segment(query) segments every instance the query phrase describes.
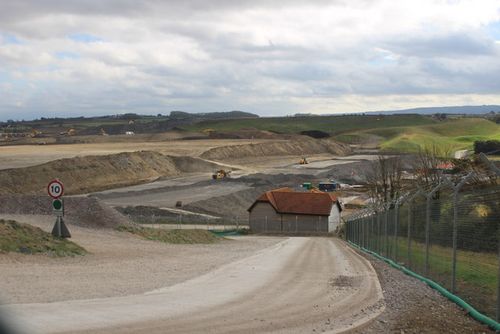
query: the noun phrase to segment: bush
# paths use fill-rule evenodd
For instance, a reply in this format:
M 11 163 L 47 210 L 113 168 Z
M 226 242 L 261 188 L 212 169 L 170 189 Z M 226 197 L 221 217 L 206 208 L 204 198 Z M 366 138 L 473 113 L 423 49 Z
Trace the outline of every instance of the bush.
M 475 141 L 474 144 L 474 152 L 477 154 L 481 153 L 490 154 L 500 155 L 500 141 L 496 140 L 488 140 L 484 141 Z

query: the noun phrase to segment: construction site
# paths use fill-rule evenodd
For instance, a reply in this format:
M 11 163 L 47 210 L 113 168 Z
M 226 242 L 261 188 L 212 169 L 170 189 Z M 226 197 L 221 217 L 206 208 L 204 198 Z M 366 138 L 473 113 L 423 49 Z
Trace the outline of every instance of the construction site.
M 375 333 L 400 329 L 406 333 L 439 332 L 442 321 L 456 331 L 489 332 L 488 327 L 465 315 L 461 309 L 425 285 L 358 252 L 342 240 L 343 219 L 368 205 L 370 197 L 367 189 L 368 175 L 379 155 L 366 153 L 331 139 L 316 139 L 305 136 L 287 136 L 282 138 L 224 139 L 195 140 L 164 136 L 161 140 L 140 141 L 137 136 L 113 139 L 110 135 L 106 141 L 98 143 L 0 146 L 0 220 L 5 223 L 14 221 L 50 233 L 54 225 L 52 199 L 47 196 L 47 182 L 55 178 L 64 184 L 64 222 L 71 234 L 70 240 L 83 249 L 79 255 L 57 256 L 50 252 L 36 253 L 28 244 L 19 246 L 22 252 L 0 252 L 0 314 L 8 317 L 9 325 L 27 333 L 115 333 L 274 332 L 278 333 L 333 332 Z M 437 321 L 429 323 L 415 319 L 415 314 L 431 314 Z M 397 281 L 398 289 L 408 290 L 407 299 L 400 300 L 392 283 Z M 412 157 L 402 157 L 403 164 L 410 165 Z

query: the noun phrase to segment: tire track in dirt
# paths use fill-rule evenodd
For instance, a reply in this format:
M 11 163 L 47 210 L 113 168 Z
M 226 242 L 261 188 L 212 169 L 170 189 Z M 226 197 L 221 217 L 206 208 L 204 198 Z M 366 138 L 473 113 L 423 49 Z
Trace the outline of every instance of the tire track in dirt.
M 48 332 L 119 333 L 134 333 L 138 332 L 157 333 L 242 333 L 246 332 L 299 333 L 317 331 L 337 332 L 347 330 L 368 321 L 383 311 L 382 294 L 376 275 L 368 261 L 353 252 L 341 240 L 326 238 L 291 238 L 275 246 L 259 252 L 253 256 L 227 265 L 211 273 L 177 285 L 142 295 L 113 298 L 44 304 L 13 305 L 27 322 Z

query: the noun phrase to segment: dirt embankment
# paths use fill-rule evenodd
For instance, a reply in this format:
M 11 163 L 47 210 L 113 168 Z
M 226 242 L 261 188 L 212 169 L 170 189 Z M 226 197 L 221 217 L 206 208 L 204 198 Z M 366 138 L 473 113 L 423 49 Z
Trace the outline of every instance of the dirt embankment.
M 58 178 L 65 184 L 65 194 L 79 194 L 97 191 L 122 186 L 131 185 L 154 180 L 161 177 L 170 176 L 176 176 L 185 173 L 210 171 L 216 169 L 219 165 L 196 158 L 169 156 L 157 152 L 145 151 L 138 152 L 127 152 L 103 156 L 88 156 L 62 159 L 35 166 L 23 168 L 0 170 L 0 194 L 38 194 L 45 193 L 47 184 L 51 179 Z
M 345 155 L 351 152 L 350 146 L 328 139 L 316 140 L 308 137 L 304 137 L 299 140 L 279 141 L 267 143 L 262 143 L 238 145 L 227 146 L 212 148 L 201 154 L 202 158 L 221 161 L 249 157 L 276 156 L 299 155 L 305 155 L 327 153 L 338 155 Z
M 114 228 L 121 225 L 130 225 L 131 223 L 125 216 L 96 198 L 88 197 L 65 197 L 64 202 L 65 214 L 64 218 L 65 222 L 74 225 L 93 228 Z M 52 215 L 52 200 L 46 195 L 39 196 L 35 195 L 0 195 L 0 214 L 23 215 Z

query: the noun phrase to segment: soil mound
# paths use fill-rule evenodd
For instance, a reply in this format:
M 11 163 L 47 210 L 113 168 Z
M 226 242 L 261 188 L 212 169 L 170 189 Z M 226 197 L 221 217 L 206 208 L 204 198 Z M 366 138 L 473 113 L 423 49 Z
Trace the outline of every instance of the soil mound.
M 65 214 L 64 219 L 66 223 L 84 227 L 99 228 L 115 228 L 121 225 L 130 225 L 131 223 L 126 217 L 96 198 L 88 197 L 66 197 L 64 200 Z M 47 196 L 27 195 L 2 195 L 0 198 L 0 213 L 7 214 L 36 215 L 48 215 L 52 214 L 52 199 Z
M 292 138 L 292 135 L 282 134 L 278 134 L 273 132 L 261 130 L 253 129 L 241 129 L 237 131 L 208 131 L 208 135 L 210 139 L 288 139 Z
M 270 186 L 262 186 L 254 188 L 240 191 L 226 195 L 216 197 L 191 203 L 182 208 L 190 211 L 223 217 L 223 218 L 236 221 L 237 218 L 240 223 L 248 223 L 248 214 L 247 210 L 255 200 L 259 196 L 264 192 L 273 188 Z
M 126 186 L 151 181 L 161 177 L 179 175 L 184 173 L 210 171 L 216 169 L 219 165 L 199 159 L 188 157 L 176 157 L 164 155 L 160 153 L 148 151 L 127 152 L 103 156 L 87 156 L 56 160 L 40 165 L 23 168 L 0 170 L 0 194 L 38 194 L 45 193 L 47 184 L 51 179 L 58 178 L 65 184 L 65 194 L 79 194 L 93 192 L 121 186 Z
M 221 161 L 249 157 L 275 156 L 298 155 L 305 155 L 327 153 L 338 155 L 345 155 L 351 152 L 348 145 L 339 143 L 330 139 L 323 139 L 317 140 L 308 137 L 304 137 L 299 140 L 279 141 L 268 143 L 247 144 L 218 147 L 210 149 L 201 154 L 202 158 Z

